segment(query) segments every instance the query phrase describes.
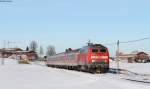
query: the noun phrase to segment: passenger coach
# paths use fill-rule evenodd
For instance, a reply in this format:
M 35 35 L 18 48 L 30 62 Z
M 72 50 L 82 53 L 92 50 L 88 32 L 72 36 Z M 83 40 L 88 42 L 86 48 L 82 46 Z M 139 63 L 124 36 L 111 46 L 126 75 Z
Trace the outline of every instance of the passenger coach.
M 109 69 L 109 54 L 108 49 L 104 46 L 100 44 L 96 44 L 88 43 L 88 45 L 79 49 L 73 50 L 70 48 L 65 51 L 65 52 L 57 54 L 48 58 L 47 59 L 46 64 L 47 62 L 47 66 L 52 67 L 62 68 L 74 70 L 84 71 L 92 73 L 104 73 L 108 71 Z

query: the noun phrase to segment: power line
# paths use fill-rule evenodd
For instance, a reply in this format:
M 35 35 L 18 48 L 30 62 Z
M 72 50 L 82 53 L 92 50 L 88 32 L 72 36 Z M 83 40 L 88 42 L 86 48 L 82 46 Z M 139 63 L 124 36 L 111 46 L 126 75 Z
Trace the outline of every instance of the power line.
M 117 43 L 118 42 L 114 42 L 110 43 L 105 43 L 102 45 L 116 45 Z
M 124 44 L 137 42 L 146 40 L 150 39 L 150 37 L 147 37 L 143 38 L 134 40 L 126 41 L 122 42 L 124 41 L 120 42 L 120 44 Z M 106 43 L 102 45 L 117 45 L 117 42 L 114 42 L 110 43 Z
M 12 0 L 0 0 L 0 2 L 12 2 Z
M 133 40 L 121 42 L 119 40 L 116 42 L 111 43 L 107 44 L 103 44 L 106 45 L 117 45 L 116 59 L 117 67 L 117 71 L 116 71 L 119 75 L 119 70 L 120 66 L 119 59 L 120 48 L 120 44 L 125 44 L 130 43 L 137 42 L 150 39 L 150 37 L 146 37 L 144 38 Z
M 124 42 L 119 42 L 122 43 L 130 43 L 137 42 L 150 39 L 150 37 L 145 37 L 147 38 L 143 38 L 135 40 L 128 41 Z

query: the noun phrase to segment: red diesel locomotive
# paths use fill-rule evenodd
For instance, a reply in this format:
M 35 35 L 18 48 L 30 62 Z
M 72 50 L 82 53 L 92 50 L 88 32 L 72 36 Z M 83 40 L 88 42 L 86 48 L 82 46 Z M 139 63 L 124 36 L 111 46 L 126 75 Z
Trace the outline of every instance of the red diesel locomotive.
M 85 72 L 96 73 L 104 73 L 108 71 L 109 69 L 109 54 L 108 49 L 104 46 L 100 44 L 95 44 L 89 43 L 88 46 L 86 46 L 82 48 L 74 50 L 70 49 L 72 48 L 66 50 L 66 52 L 60 53 L 55 55 L 48 58 L 47 58 L 46 62 L 47 66 L 51 67 L 64 68 L 72 70 L 87 71 Z

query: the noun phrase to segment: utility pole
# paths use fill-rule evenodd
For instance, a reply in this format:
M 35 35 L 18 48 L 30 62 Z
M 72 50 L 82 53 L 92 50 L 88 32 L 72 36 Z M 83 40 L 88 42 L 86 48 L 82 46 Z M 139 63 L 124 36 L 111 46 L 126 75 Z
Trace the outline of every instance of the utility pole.
M 116 58 L 117 64 L 117 74 L 119 74 L 119 57 L 120 45 L 120 41 L 118 39 L 117 44 L 117 53 L 116 51 L 117 55 L 116 53 L 117 58 L 116 56 L 117 60 Z
M 4 58 L 4 54 L 6 45 L 6 41 L 4 39 L 4 48 L 2 52 L 2 56 L 1 65 L 4 65 L 5 64 L 4 60 L 5 62 Z
M 1 65 L 4 65 L 4 54 L 2 52 L 2 56 Z
M 11 44 L 15 44 L 17 42 L 12 42 L 8 41 L 7 44 L 7 48 L 11 48 L 10 45 Z

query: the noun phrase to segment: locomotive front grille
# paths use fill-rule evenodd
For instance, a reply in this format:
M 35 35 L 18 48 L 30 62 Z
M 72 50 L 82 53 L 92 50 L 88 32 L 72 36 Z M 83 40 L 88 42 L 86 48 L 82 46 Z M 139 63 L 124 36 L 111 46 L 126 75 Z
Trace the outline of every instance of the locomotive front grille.
M 107 62 L 107 60 L 94 60 L 91 64 L 91 66 L 96 67 L 100 66 L 103 67 L 108 67 L 109 65 Z
M 91 59 L 108 59 L 108 56 L 91 56 Z
M 107 60 L 92 60 L 92 64 L 107 64 Z

